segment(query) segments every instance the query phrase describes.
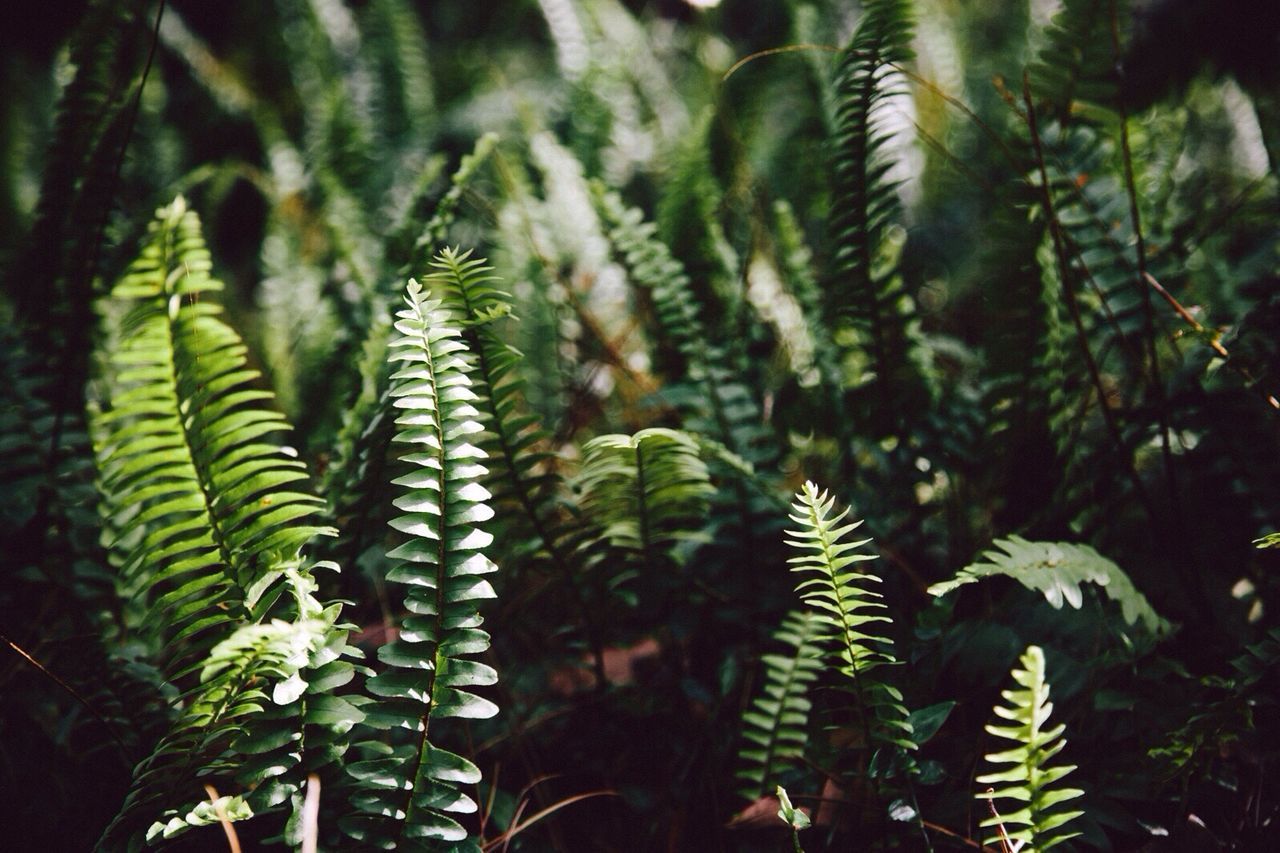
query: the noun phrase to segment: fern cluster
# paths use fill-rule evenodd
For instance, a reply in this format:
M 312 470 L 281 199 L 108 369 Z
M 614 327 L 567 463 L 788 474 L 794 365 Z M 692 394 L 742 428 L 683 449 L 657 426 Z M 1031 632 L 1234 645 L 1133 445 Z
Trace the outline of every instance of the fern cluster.
M 1280 388 L 1274 32 L 1205 4 L 1064 0 L 1050 17 L 1044 4 L 735 0 L 734 5 L 541 0 L 488 16 L 454 2 L 287 0 L 222 8 L 93 1 L 61 52 L 35 37 L 0 57 L 0 553 L 0 820 L 49 848 L 123 850 L 215 845 L 310 850 L 774 849 L 787 832 L 795 849 L 1137 848 L 1166 833 L 1174 844 L 1263 850 L 1280 811 L 1273 791 L 1277 576 L 1272 542 L 1280 514 Z

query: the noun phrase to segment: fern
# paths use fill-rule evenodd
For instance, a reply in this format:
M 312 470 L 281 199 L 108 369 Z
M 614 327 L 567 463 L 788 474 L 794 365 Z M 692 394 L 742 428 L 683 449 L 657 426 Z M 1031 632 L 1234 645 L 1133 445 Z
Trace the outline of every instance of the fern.
M 676 548 L 695 539 L 696 532 L 707 511 L 707 499 L 713 490 L 696 442 L 684 432 L 663 428 L 650 428 L 632 435 L 599 435 L 584 446 L 583 466 L 576 487 L 582 494 L 582 508 L 611 546 L 638 558 L 646 568 L 656 569 L 677 558 Z
M 640 209 L 626 207 L 620 196 L 595 185 L 595 201 L 609 229 L 609 237 L 634 283 L 649 290 L 659 325 L 658 343 L 669 340 L 676 351 L 668 369 L 673 379 L 684 380 L 691 386 L 683 394 L 679 388 L 673 396 L 684 401 L 694 431 L 715 436 L 724 446 L 752 462 L 759 463 L 767 452 L 764 448 L 765 431 L 759 407 L 752 394 L 727 367 L 728 355 L 702 320 L 702 310 L 685 269 L 663 242 L 656 237 L 657 226 L 645 221 Z
M 489 132 L 478 139 L 472 151 L 463 157 L 451 179 L 449 189 L 437 204 L 431 218 L 423 228 L 414 245 L 414 262 L 419 263 L 427 259 L 420 257 L 445 241 L 449 227 L 454 221 L 459 203 L 480 169 L 490 157 L 498 142 L 498 135 Z
M 882 581 L 877 575 L 851 568 L 875 557 L 855 551 L 871 540 L 845 541 L 845 537 L 863 522 L 840 524 L 849 514 L 848 508 L 833 514 L 836 500 L 807 481 L 793 503 L 791 519 L 800 529 L 788 531 L 788 544 L 801 553 L 789 559 L 791 570 L 802 578 L 796 589 L 804 603 L 815 613 L 821 639 L 835 649 L 835 663 L 839 672 L 849 679 L 856 695 L 857 711 L 869 749 L 874 744 L 914 748 L 902 694 L 874 674 L 879 667 L 896 664 L 890 640 L 875 633 L 874 622 L 891 623 L 880 595 L 870 587 Z
M 1112 104 L 1119 95 L 1115 72 L 1117 59 L 1114 54 L 1111 30 L 1113 12 L 1116 7 L 1126 5 L 1115 0 L 1066 0 L 1046 31 L 1045 43 L 1028 72 L 1033 94 L 1047 102 L 1054 117 L 1065 122 L 1085 104 Z
M 504 548 L 511 561 L 507 571 L 514 571 L 523 559 L 548 565 L 575 602 L 596 666 L 597 683 L 604 685 L 603 628 L 581 582 L 582 560 L 580 541 L 586 533 L 578 518 L 567 512 L 563 504 L 564 483 L 548 450 L 552 437 L 538 425 L 538 418 L 524 410 L 524 379 L 519 372 L 524 356 L 504 338 L 499 322 L 511 315 L 511 296 L 498 289 L 498 281 L 485 261 L 449 250 L 439 255 L 426 279 L 465 323 L 464 336 L 474 354 L 481 419 L 486 428 L 485 446 L 493 466 L 487 481 L 495 504 L 509 509 L 508 522 L 517 534 Z
M 1011 674 L 1021 689 L 1001 691 L 1007 705 L 994 707 L 995 716 L 1009 723 L 988 725 L 985 730 L 995 737 L 1015 742 L 1014 748 L 984 756 L 991 765 L 1012 765 L 978 777 L 978 784 L 1000 786 L 987 793 L 978 795 L 978 799 L 1015 801 L 1015 810 L 994 815 L 981 823 L 983 827 L 1002 827 L 997 838 L 1032 853 L 1048 850 L 1080 834 L 1070 830 L 1069 823 L 1084 812 L 1076 810 L 1062 810 L 1061 805 L 1084 794 L 1080 789 L 1051 787 L 1077 768 L 1072 765 L 1049 766 L 1049 762 L 1067 745 L 1062 736 L 1065 726 L 1050 727 L 1047 722 L 1054 706 L 1048 702 L 1049 687 L 1045 680 L 1045 663 L 1042 649 L 1030 645 L 1020 659 L 1022 669 L 1015 668 Z M 1017 827 L 1009 832 L 1006 826 Z
M 493 588 L 483 576 L 497 570 L 483 553 L 493 537 L 474 526 L 491 518 L 487 491 L 475 481 L 484 474 L 483 452 L 469 441 L 481 431 L 458 319 L 437 300 L 427 300 L 419 283 L 411 280 L 395 328 L 402 336 L 392 341 L 389 360 L 402 366 L 392 375 L 394 406 L 399 412 L 396 440 L 413 448 L 404 458 L 414 469 L 394 482 L 406 489 L 394 504 L 405 513 L 392 520 L 392 526 L 410 538 L 387 555 L 400 562 L 386 578 L 406 588 L 404 603 L 410 615 L 403 621 L 398 639 L 378 650 L 385 669 L 367 684 L 377 701 L 366 708 L 367 722 L 376 728 L 408 730 L 412 742 L 377 747 L 378 756 L 348 766 L 359 788 L 352 801 L 358 814 L 343 821 L 344 830 L 363 845 L 390 848 L 423 840 L 463 842 L 469 834 L 451 815 L 474 812 L 477 804 L 457 787 L 478 782 L 481 775 L 473 763 L 433 745 L 431 721 L 450 718 L 481 719 L 497 714 L 497 705 L 468 691 L 497 681 L 494 669 L 467 658 L 487 650 L 490 638 L 482 629 L 475 602 L 494 597 Z
M 179 685 L 177 720 L 134 773 L 133 787 L 102 843 L 137 837 L 142 822 L 166 808 L 169 836 L 200 820 L 184 821 L 172 804 L 202 799 L 188 788 L 195 774 L 226 773 L 234 767 L 232 742 L 243 732 L 253 737 L 268 701 L 263 686 L 274 684 L 272 701 L 283 706 L 299 698 L 291 685 L 306 686 L 300 674 L 322 648 L 346 636 L 335 627 L 339 606 L 325 607 L 312 595 L 316 587 L 298 552 L 309 539 L 333 530 L 305 522 L 320 511 L 319 500 L 292 485 L 306 478 L 305 466 L 263 438 L 288 428 L 279 414 L 258 407 L 271 393 L 246 387 L 258 374 L 246 368 L 245 348 L 233 330 L 219 319 L 220 307 L 204 300 L 223 286 L 209 275 L 211 265 L 196 216 L 181 197 L 158 213 L 143 251 L 113 289 L 113 299 L 128 306 L 112 361 L 110 395 L 94 424 L 109 528 L 123 552 L 117 586 L 126 603 L 130 626 L 159 660 L 165 677 Z M 240 776 L 248 789 L 289 769 L 301 756 L 296 754 Z M 256 799 L 267 807 L 278 805 L 282 797 Z M 266 727 L 288 732 L 273 720 Z
M 1167 632 L 1171 625 L 1158 615 L 1121 568 L 1089 546 L 1064 543 L 1032 542 L 1016 536 L 994 542 L 995 547 L 983 553 L 984 560 L 965 567 L 951 580 L 929 587 L 930 595 L 942 596 L 962 586 L 995 575 L 1011 576 L 1029 589 L 1041 593 L 1056 610 L 1065 603 L 1078 610 L 1083 604 L 1082 584 L 1087 583 L 1101 587 L 1109 599 L 1119 604 L 1125 621 L 1131 626 L 1141 622 L 1153 635 Z
M 885 151 L 890 139 L 884 130 L 882 113 L 898 94 L 895 66 L 910 60 L 912 24 L 907 0 L 871 0 L 863 6 L 863 17 L 837 68 L 835 134 L 832 142 L 834 167 L 829 228 L 832 248 L 826 310 L 851 324 L 866 351 L 869 371 L 874 375 L 875 401 L 871 409 L 872 427 L 884 436 L 902 430 L 901 420 L 919 394 L 919 378 L 913 375 L 910 341 L 911 314 L 898 271 L 891 232 L 900 213 L 897 187 L 886 178 L 893 165 Z M 849 340 L 833 322 L 837 343 Z
M 743 737 L 746 742 L 739 751 L 738 760 L 742 767 L 736 778 L 742 783 L 739 792 L 751 801 L 763 796 L 781 775 L 803 757 L 808 738 L 807 726 L 812 703 L 806 694 L 810 687 L 818 678 L 822 665 L 818 636 L 818 617 L 812 610 L 789 613 L 773 636 L 776 641 L 789 647 L 787 655 L 767 654 L 761 659 L 765 669 L 765 680 L 750 709 L 743 716 Z
M 195 774 L 228 773 L 237 769 L 237 759 L 221 755 L 231 748 L 242 731 L 259 721 L 269 702 L 287 704 L 291 685 L 326 635 L 326 624 L 320 620 L 302 619 L 295 622 L 280 620 L 245 624 L 212 649 L 201 665 L 199 689 L 183 694 L 184 711 L 150 755 L 134 771 L 134 787 L 122 807 L 115 826 L 126 827 L 134 815 L 152 813 L 186 787 L 185 802 L 200 801 Z M 146 839 L 171 838 L 193 827 L 208 823 L 207 814 L 197 805 L 166 811 L 147 830 Z M 228 811 L 228 820 L 251 817 L 254 811 L 245 797 L 237 795 Z M 258 685 L 275 683 L 271 696 Z M 113 828 L 109 828 L 103 842 L 112 838 Z
M 309 494 L 281 488 L 306 478 L 305 465 L 260 438 L 289 429 L 281 415 L 255 406 L 272 395 L 246 386 L 259 374 L 246 368 L 245 348 L 233 330 L 218 319 L 220 308 L 200 298 L 223 288 L 209 273 L 211 265 L 196 216 L 180 198 L 159 213 L 144 250 L 113 291 L 114 299 L 133 303 L 123 322 L 124 337 L 113 359 L 117 372 L 109 409 L 98 418 L 104 436 L 98 451 L 103 486 L 123 523 L 120 538 L 140 529 L 143 537 L 122 569 L 124 587 L 144 586 L 154 614 L 143 625 L 165 627 L 156 642 L 170 646 L 223 622 L 209 617 L 212 608 L 229 605 L 254 608 L 268 587 L 283 574 L 274 562 L 289 559 L 313 536 L 335 530 L 300 522 L 318 513 L 320 500 Z

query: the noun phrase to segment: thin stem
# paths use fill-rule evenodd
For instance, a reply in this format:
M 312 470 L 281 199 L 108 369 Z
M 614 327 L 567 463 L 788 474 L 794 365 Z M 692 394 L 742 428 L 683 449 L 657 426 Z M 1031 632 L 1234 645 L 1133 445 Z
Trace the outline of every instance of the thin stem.
M 1028 74 L 1023 74 L 1023 94 L 1027 115 L 1027 120 L 1040 178 L 1040 192 L 1055 251 L 1065 301 L 1075 329 L 1078 342 L 1107 427 L 1117 451 L 1122 455 L 1124 464 L 1137 496 L 1152 523 L 1158 518 L 1149 496 L 1133 465 L 1132 459 L 1125 449 L 1122 435 L 1108 400 L 1097 362 L 1090 348 L 1074 287 L 1069 255 L 1059 219 L 1056 212 L 1034 106 L 1032 102 Z

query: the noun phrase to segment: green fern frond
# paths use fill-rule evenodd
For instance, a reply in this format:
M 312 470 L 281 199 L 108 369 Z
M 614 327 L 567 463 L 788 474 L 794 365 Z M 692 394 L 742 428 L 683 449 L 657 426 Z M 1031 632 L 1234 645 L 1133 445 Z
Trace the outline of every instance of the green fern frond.
M 796 589 L 804 603 L 815 613 L 822 639 L 835 648 L 835 662 L 840 672 L 851 681 L 865 733 L 879 743 L 914 749 L 902 693 L 873 674 L 879 667 L 896 664 L 890 639 L 875 633 L 874 623 L 891 623 L 880 595 L 871 586 L 882 582 L 876 574 L 857 570 L 856 564 L 874 559 L 873 555 L 856 552 L 871 540 L 845 541 L 845 537 L 863 522 L 842 524 L 850 509 L 834 512 L 835 500 L 811 482 L 806 482 L 793 503 L 791 519 L 800 529 L 788 531 L 787 544 L 801 552 L 788 560 L 792 571 L 802 578 Z
M 552 457 L 547 448 L 551 439 L 536 416 L 523 410 L 524 377 L 518 371 L 524 356 L 507 342 L 496 321 L 511 316 L 512 298 L 498 287 L 499 280 L 484 259 L 471 259 L 469 253 L 442 253 L 432 264 L 434 270 L 425 278 L 464 324 L 464 336 L 474 354 L 482 421 L 490 439 L 487 447 L 494 470 L 488 480 L 496 502 L 510 503 L 536 540 L 536 547 L 563 574 L 572 574 L 574 561 L 567 538 L 573 532 L 565 528 L 557 506 L 564 483 L 556 470 L 544 464 Z
M 1065 122 L 1084 105 L 1113 105 L 1118 95 L 1117 63 L 1111 30 L 1113 11 L 1127 4 L 1114 0 L 1066 0 L 1045 31 L 1045 44 L 1028 70 L 1032 92 L 1039 99 L 1049 104 L 1054 117 Z
M 1041 853 L 1078 835 L 1068 824 L 1084 812 L 1076 810 L 1062 810 L 1061 804 L 1083 795 L 1083 790 L 1052 786 L 1077 768 L 1072 765 L 1049 766 L 1049 761 L 1065 747 L 1064 725 L 1050 727 L 1047 722 L 1054 706 L 1048 701 L 1049 687 L 1045 680 L 1045 663 L 1042 649 L 1030 645 L 1020 659 L 1022 669 L 1014 668 L 1011 674 L 1021 689 L 1001 691 L 1006 704 L 994 706 L 995 716 L 1009 723 L 988 725 L 985 730 L 995 737 L 1014 742 L 1016 747 L 984 756 L 991 765 L 1012 765 L 976 778 L 979 784 L 997 786 L 991 792 L 977 795 L 980 800 L 1012 800 L 1014 808 L 982 821 L 981 827 L 1001 827 L 1000 834 L 989 843 L 998 843 L 1003 838 L 1029 853 Z
M 120 572 L 124 590 L 141 590 L 151 610 L 141 626 L 182 661 L 182 641 L 235 618 L 225 608 L 254 608 L 268 588 L 283 575 L 276 563 L 293 559 L 303 544 L 317 534 L 335 534 L 333 529 L 304 523 L 319 512 L 322 501 L 307 493 L 284 488 L 307 478 L 305 466 L 278 446 L 260 440 L 289 428 L 281 415 L 258 406 L 272 396 L 249 385 L 259 375 L 246 367 L 246 350 L 234 331 L 219 319 L 221 308 L 205 299 L 223 286 L 209 275 L 211 264 L 196 216 L 181 198 L 159 213 L 142 253 L 115 287 L 113 297 L 132 306 L 122 322 L 122 340 L 112 359 L 116 373 L 109 406 L 98 418 L 102 437 L 98 450 L 102 484 L 116 514 L 120 538 L 140 537 Z
M 456 216 L 459 203 L 477 174 L 497 146 L 499 139 L 497 134 L 490 132 L 482 135 L 476 142 L 473 150 L 462 158 L 450 181 L 449 189 L 436 205 L 435 210 L 414 244 L 413 263 L 422 263 L 428 259 L 424 256 L 446 241 L 447 233 Z
M 259 375 L 246 367 L 246 348 L 208 297 L 223 286 L 210 276 L 211 263 L 196 216 L 181 198 L 159 212 L 143 250 L 113 290 L 113 300 L 125 309 L 111 363 L 109 394 L 94 422 L 107 527 L 114 534 L 119 568 L 117 588 L 125 600 L 127 625 L 161 663 L 161 671 L 180 691 L 173 704 L 182 712 L 136 771 L 130 793 L 103 840 L 137 838 L 145 822 L 165 812 L 156 832 L 173 834 L 201 821 L 181 818 L 194 807 L 172 808 L 204 799 L 201 791 L 188 789 L 196 775 L 236 773 L 247 789 L 246 808 L 274 808 L 296 789 L 300 781 L 289 773 L 302 758 L 301 747 L 264 765 L 244 764 L 236 743 L 299 732 L 306 715 L 297 707 L 285 722 L 267 706 L 294 704 L 307 686 L 302 671 L 320 665 L 323 648 L 345 645 L 346 629 L 336 626 L 340 605 L 324 606 L 314 595 L 316 585 L 299 552 L 311 537 L 335 531 L 306 522 L 320 511 L 321 500 L 297 488 L 308 477 L 304 466 L 283 448 L 262 440 L 288 428 L 279 414 L 259 407 L 272 395 L 249 385 Z M 332 762 L 346 748 L 339 739 L 322 760 L 310 755 L 310 766 Z
M 343 821 L 344 830 L 361 843 L 389 849 L 414 839 L 462 843 L 469 834 L 451 815 L 476 812 L 476 803 L 457 787 L 479 782 L 480 772 L 470 761 L 436 747 L 430 739 L 432 720 L 452 718 L 481 719 L 497 714 L 497 706 L 469 691 L 496 682 L 495 670 L 469 658 L 485 651 L 490 643 L 475 603 L 496 595 L 485 576 L 497 568 L 483 553 L 494 538 L 476 526 L 494 515 L 486 503 L 490 494 L 477 482 L 487 471 L 480 462 L 486 455 L 470 441 L 481 431 L 459 319 L 438 300 L 428 300 L 421 286 L 411 279 L 395 328 L 402 336 L 392 341 L 389 360 L 401 366 L 392 377 L 398 442 L 412 446 L 404 459 L 414 470 L 394 481 L 406 490 L 394 503 L 403 513 L 390 523 L 409 538 L 387 555 L 400 562 L 386 578 L 404 586 L 407 611 L 398 639 L 380 648 L 377 656 L 386 668 L 367 684 L 376 701 L 365 709 L 370 726 L 412 732 L 411 742 L 377 747 L 380 755 L 348 766 L 359 788 L 352 801 L 358 814 Z M 446 249 L 441 261 L 459 263 L 457 255 Z
M 659 326 L 657 343 L 669 341 L 676 352 L 665 354 L 670 377 L 691 387 L 673 389 L 672 397 L 683 402 L 694 431 L 714 436 L 731 451 L 753 462 L 759 462 L 766 433 L 759 407 L 751 392 L 726 367 L 726 347 L 719 345 L 702 318 L 703 311 L 684 267 L 657 236 L 657 226 L 645 220 L 639 208 L 627 208 L 618 194 L 594 185 L 595 202 L 609 230 L 609 238 L 633 282 L 650 293 Z M 664 353 L 659 352 L 657 360 L 663 362 Z
M 883 113 L 901 93 L 901 76 L 895 67 L 911 59 L 912 20 L 908 0 L 873 0 L 863 5 L 862 19 L 836 70 L 836 127 L 833 142 L 832 202 L 829 227 L 831 250 L 826 306 L 836 340 L 848 357 L 860 349 L 877 390 L 868 416 L 878 434 L 887 435 L 902 430 L 901 421 L 923 388 L 913 363 L 912 330 L 914 309 L 909 306 L 897 267 L 901 240 L 894 235 L 900 215 L 897 185 L 888 178 L 894 164 L 887 150 L 890 138 L 883 126 Z M 841 333 L 841 326 L 849 326 L 853 335 Z
M 583 466 L 576 485 L 582 496 L 582 508 L 612 546 L 640 557 L 647 567 L 657 567 L 674 558 L 677 546 L 694 540 L 708 509 L 708 497 L 713 491 L 706 465 L 701 458 L 696 441 L 686 433 L 666 428 L 650 428 L 631 436 L 614 434 L 595 437 L 584 446 Z
M 812 703 L 806 694 L 822 670 L 822 656 L 819 638 L 818 617 L 813 611 L 797 611 L 787 615 L 773 638 L 790 649 L 787 654 L 766 654 L 761 659 L 765 669 L 764 682 L 751 707 L 743 716 L 743 737 L 746 742 L 739 750 L 738 759 L 742 767 L 735 776 L 742 784 L 738 792 L 751 801 L 765 795 L 782 773 L 793 767 L 803 758 L 808 738 L 807 726 Z
M 1171 625 L 1156 613 L 1144 595 L 1136 589 L 1125 572 L 1090 546 L 1065 543 L 1031 542 L 1017 536 L 995 541 L 993 548 L 982 555 L 984 560 L 965 567 L 952 580 L 932 585 L 928 591 L 933 596 L 944 595 L 962 586 L 995 575 L 1011 576 L 1029 589 L 1041 593 L 1056 610 L 1065 602 L 1078 610 L 1083 604 L 1083 592 L 1081 585 L 1087 583 L 1099 586 L 1109 599 L 1119 604 L 1126 623 L 1133 625 L 1141 621 L 1145 628 L 1155 634 L 1167 632 Z
M 237 769 L 238 759 L 227 752 L 241 732 L 272 702 L 280 704 L 286 699 L 281 690 L 299 673 L 323 639 L 327 626 L 320 620 L 276 621 L 245 624 L 213 648 L 200 666 L 198 687 L 182 695 L 183 711 L 149 757 L 135 768 L 133 786 L 113 824 L 103 836 L 106 847 L 138 819 L 158 814 L 165 804 L 175 801 L 191 804 L 179 810 L 167 809 L 147 830 L 146 839 L 151 842 L 157 835 L 168 838 L 200 824 L 198 804 L 204 797 L 197 777 L 218 773 L 230 774 Z M 244 819 L 254 814 L 246 799 L 237 797 L 234 812 Z M 274 683 L 273 697 L 263 687 Z M 186 813 L 196 808 L 195 819 Z

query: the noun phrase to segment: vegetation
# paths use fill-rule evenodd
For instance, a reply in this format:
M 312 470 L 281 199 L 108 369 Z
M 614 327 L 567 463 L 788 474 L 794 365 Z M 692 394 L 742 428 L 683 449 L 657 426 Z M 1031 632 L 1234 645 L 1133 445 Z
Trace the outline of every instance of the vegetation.
M 513 3 L 303 0 L 232 4 L 92 0 L 65 21 L 52 14 L 0 59 L 0 260 L 0 554 L 0 821 L 17 849 L 586 850 L 1261 850 L 1276 833 L 1280 580 L 1280 22 L 1269 10 L 1204 0 L 954 3 L 943 0 L 525 0 Z

